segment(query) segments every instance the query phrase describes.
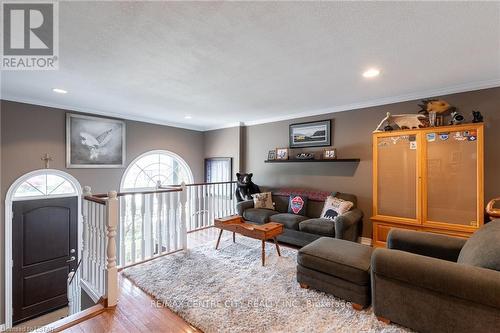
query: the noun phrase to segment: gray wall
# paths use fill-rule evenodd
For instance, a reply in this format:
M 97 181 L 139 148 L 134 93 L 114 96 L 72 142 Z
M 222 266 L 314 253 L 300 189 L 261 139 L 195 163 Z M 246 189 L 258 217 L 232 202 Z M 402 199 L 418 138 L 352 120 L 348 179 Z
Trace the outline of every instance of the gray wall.
M 241 143 L 242 127 L 233 127 L 231 128 L 226 128 L 217 130 L 213 130 L 204 132 L 204 148 L 205 158 L 222 157 L 232 157 L 233 165 L 232 175 L 235 180 L 235 173 L 240 171 L 242 167 L 240 155 Z
M 372 132 L 388 111 L 394 114 L 415 113 L 419 110 L 417 105 L 418 101 L 413 101 L 338 113 L 246 127 L 244 140 L 243 159 L 245 163 L 245 172 L 254 172 L 254 180 L 258 185 L 278 186 L 347 192 L 358 196 L 359 206 L 364 212 L 363 236 L 371 238 L 371 223 L 369 219 L 372 209 L 372 148 L 371 144 Z M 360 164 L 346 163 L 328 163 L 264 164 L 269 149 L 288 146 L 288 125 L 293 123 L 324 119 L 333 119 L 333 146 L 337 148 L 339 158 L 361 158 Z M 470 119 L 471 110 L 480 110 L 485 117 L 486 124 L 485 137 L 485 201 L 500 195 L 500 174 L 498 170 L 500 163 L 500 155 L 497 150 L 500 139 L 500 88 L 484 90 L 451 95 L 441 97 L 457 107 Z
M 48 108 L 34 105 L 1 101 L 1 160 L 8 163 L 2 163 L 1 176 L 1 202 L 4 203 L 7 190 L 14 181 L 25 173 L 42 168 L 44 164 L 40 159 L 43 154 L 48 153 L 54 158 L 50 168 L 63 170 L 76 177 L 82 186 L 88 185 L 92 187 L 94 193 L 119 190 L 121 178 L 125 169 L 65 169 L 65 118 L 66 110 Z M 127 121 L 127 157 L 126 164 L 144 152 L 156 149 L 163 149 L 171 151 L 179 155 L 188 163 L 193 173 L 195 182 L 202 181 L 203 177 L 203 133 L 201 132 L 131 121 Z M 0 273 L 3 281 L 4 271 L 4 222 L 4 214 L 3 209 L 1 214 L 0 241 Z M 2 282 L 1 288 L 0 307 L 0 323 L 4 322 L 4 303 L 3 292 L 4 286 Z

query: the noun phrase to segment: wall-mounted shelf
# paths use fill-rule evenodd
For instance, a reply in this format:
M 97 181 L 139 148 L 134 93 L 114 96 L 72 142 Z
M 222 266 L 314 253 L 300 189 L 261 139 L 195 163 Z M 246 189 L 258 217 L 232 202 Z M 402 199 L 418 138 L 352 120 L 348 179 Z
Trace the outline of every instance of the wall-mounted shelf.
M 361 160 L 358 158 L 350 158 L 348 159 L 317 159 L 303 160 L 299 159 L 279 160 L 266 160 L 263 162 L 268 163 L 295 163 L 304 162 L 306 163 L 315 162 L 358 162 Z

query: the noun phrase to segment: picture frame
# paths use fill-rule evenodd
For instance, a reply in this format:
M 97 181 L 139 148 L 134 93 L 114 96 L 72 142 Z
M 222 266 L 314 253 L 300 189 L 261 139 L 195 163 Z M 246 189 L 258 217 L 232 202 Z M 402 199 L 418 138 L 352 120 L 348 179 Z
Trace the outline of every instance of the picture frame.
M 336 148 L 327 148 L 329 149 L 324 149 L 323 154 L 323 159 L 330 160 L 337 159 L 337 152 Z
M 268 160 L 273 161 L 271 160 L 276 160 L 276 150 L 274 149 L 275 150 L 270 150 L 268 153 Z
M 276 148 L 276 160 L 288 160 L 289 158 L 289 149 L 287 148 Z
M 67 168 L 121 168 L 125 167 L 126 157 L 126 123 L 121 120 L 99 117 L 89 116 L 78 114 L 66 113 L 66 164 Z
M 316 121 L 293 124 L 289 125 L 289 147 L 292 148 L 317 147 L 326 147 L 331 146 L 331 139 L 332 135 L 331 128 L 331 120 L 324 120 L 322 121 Z

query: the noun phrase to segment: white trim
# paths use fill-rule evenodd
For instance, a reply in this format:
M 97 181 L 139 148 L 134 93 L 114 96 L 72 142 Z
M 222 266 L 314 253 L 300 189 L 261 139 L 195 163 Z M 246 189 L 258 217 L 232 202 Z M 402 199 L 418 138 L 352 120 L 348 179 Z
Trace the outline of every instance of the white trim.
M 5 325 L 6 324 L 0 324 L 0 332 L 2 332 L 6 330 Z
M 358 242 L 364 245 L 371 246 L 372 246 L 372 240 L 371 238 L 363 237 L 359 237 L 358 240 Z
M 87 285 L 87 282 L 83 279 L 80 280 L 80 285 L 81 287 L 92 300 L 95 304 L 96 303 L 99 301 L 100 297 L 91 287 Z
M 180 123 L 140 116 L 132 115 L 128 115 L 121 113 L 105 111 L 96 110 L 88 108 L 81 108 L 58 103 L 48 103 L 37 99 L 25 98 L 21 98 L 4 94 L 3 94 L 1 98 L 3 100 L 21 103 L 43 106 L 45 107 L 61 109 L 67 111 L 79 112 L 88 114 L 106 116 L 108 117 L 141 122 L 186 129 L 197 131 L 204 131 L 204 127 Z
M 272 117 L 264 119 L 244 122 L 245 126 L 249 126 L 287 120 L 333 113 L 345 111 L 353 111 L 359 109 L 385 105 L 421 99 L 446 95 L 485 89 L 491 88 L 500 87 L 500 79 L 495 79 L 493 80 L 483 81 L 448 87 L 440 89 L 429 90 L 425 91 L 376 99 L 363 102 L 342 105 L 324 109 L 314 110 L 298 113 L 294 113 L 284 116 Z
M 143 153 L 135 158 L 127 167 L 122 175 L 120 185 L 120 191 L 135 191 L 133 190 L 141 191 L 150 190 L 155 188 L 134 188 L 132 189 L 128 188 L 124 188 L 124 183 L 125 177 L 130 169 L 137 161 L 146 156 L 154 154 L 164 154 L 174 158 L 179 162 L 189 171 L 188 176 L 188 183 L 194 183 L 194 179 L 192 171 L 188 163 L 181 157 L 177 154 L 167 150 L 152 150 L 147 152 Z
M 41 199 L 61 197 L 69 197 L 78 196 L 77 200 L 78 202 L 78 249 L 79 259 L 81 256 L 82 223 L 81 212 L 81 202 L 80 198 L 82 194 L 82 189 L 77 179 L 65 172 L 54 169 L 39 169 L 25 174 L 18 178 L 9 188 L 6 195 L 5 204 L 5 290 L 5 329 L 12 328 L 12 242 L 12 206 L 13 201 L 19 201 L 31 199 Z M 43 174 L 51 174 L 56 175 L 65 179 L 71 183 L 77 192 L 76 194 L 70 194 L 63 196 L 43 196 L 19 198 L 15 199 L 13 197 L 16 191 L 21 184 L 32 177 Z
M 500 79 L 491 79 L 482 81 L 472 82 L 430 90 L 423 90 L 415 93 L 392 96 L 355 103 L 336 106 L 324 109 L 293 113 L 283 116 L 266 118 L 238 123 L 234 122 L 222 124 L 220 126 L 210 127 L 196 126 L 191 124 L 179 123 L 156 119 L 142 116 L 128 115 L 122 113 L 94 110 L 87 108 L 81 108 L 55 103 L 49 103 L 34 99 L 11 96 L 2 96 L 3 100 L 37 105 L 79 112 L 118 118 L 155 124 L 199 131 L 206 131 L 234 127 L 242 125 L 249 126 L 280 121 L 320 115 L 344 111 L 349 111 L 364 108 L 384 105 L 420 99 L 459 93 L 491 88 L 500 87 Z

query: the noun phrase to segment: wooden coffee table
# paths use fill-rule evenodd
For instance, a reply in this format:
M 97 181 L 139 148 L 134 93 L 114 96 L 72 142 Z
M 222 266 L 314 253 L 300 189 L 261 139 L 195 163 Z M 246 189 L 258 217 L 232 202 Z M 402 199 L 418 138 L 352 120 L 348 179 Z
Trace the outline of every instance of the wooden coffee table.
M 214 219 L 215 227 L 219 228 L 220 232 L 217 240 L 216 249 L 218 249 L 223 230 L 233 232 L 233 242 L 235 242 L 235 234 L 237 233 L 241 235 L 255 239 L 261 240 L 262 246 L 262 266 L 265 266 L 265 240 L 273 240 L 275 244 L 278 255 L 281 256 L 279 246 L 276 237 L 283 233 L 283 225 L 278 223 L 271 222 L 262 225 L 258 225 L 246 222 L 243 218 L 237 215 Z

